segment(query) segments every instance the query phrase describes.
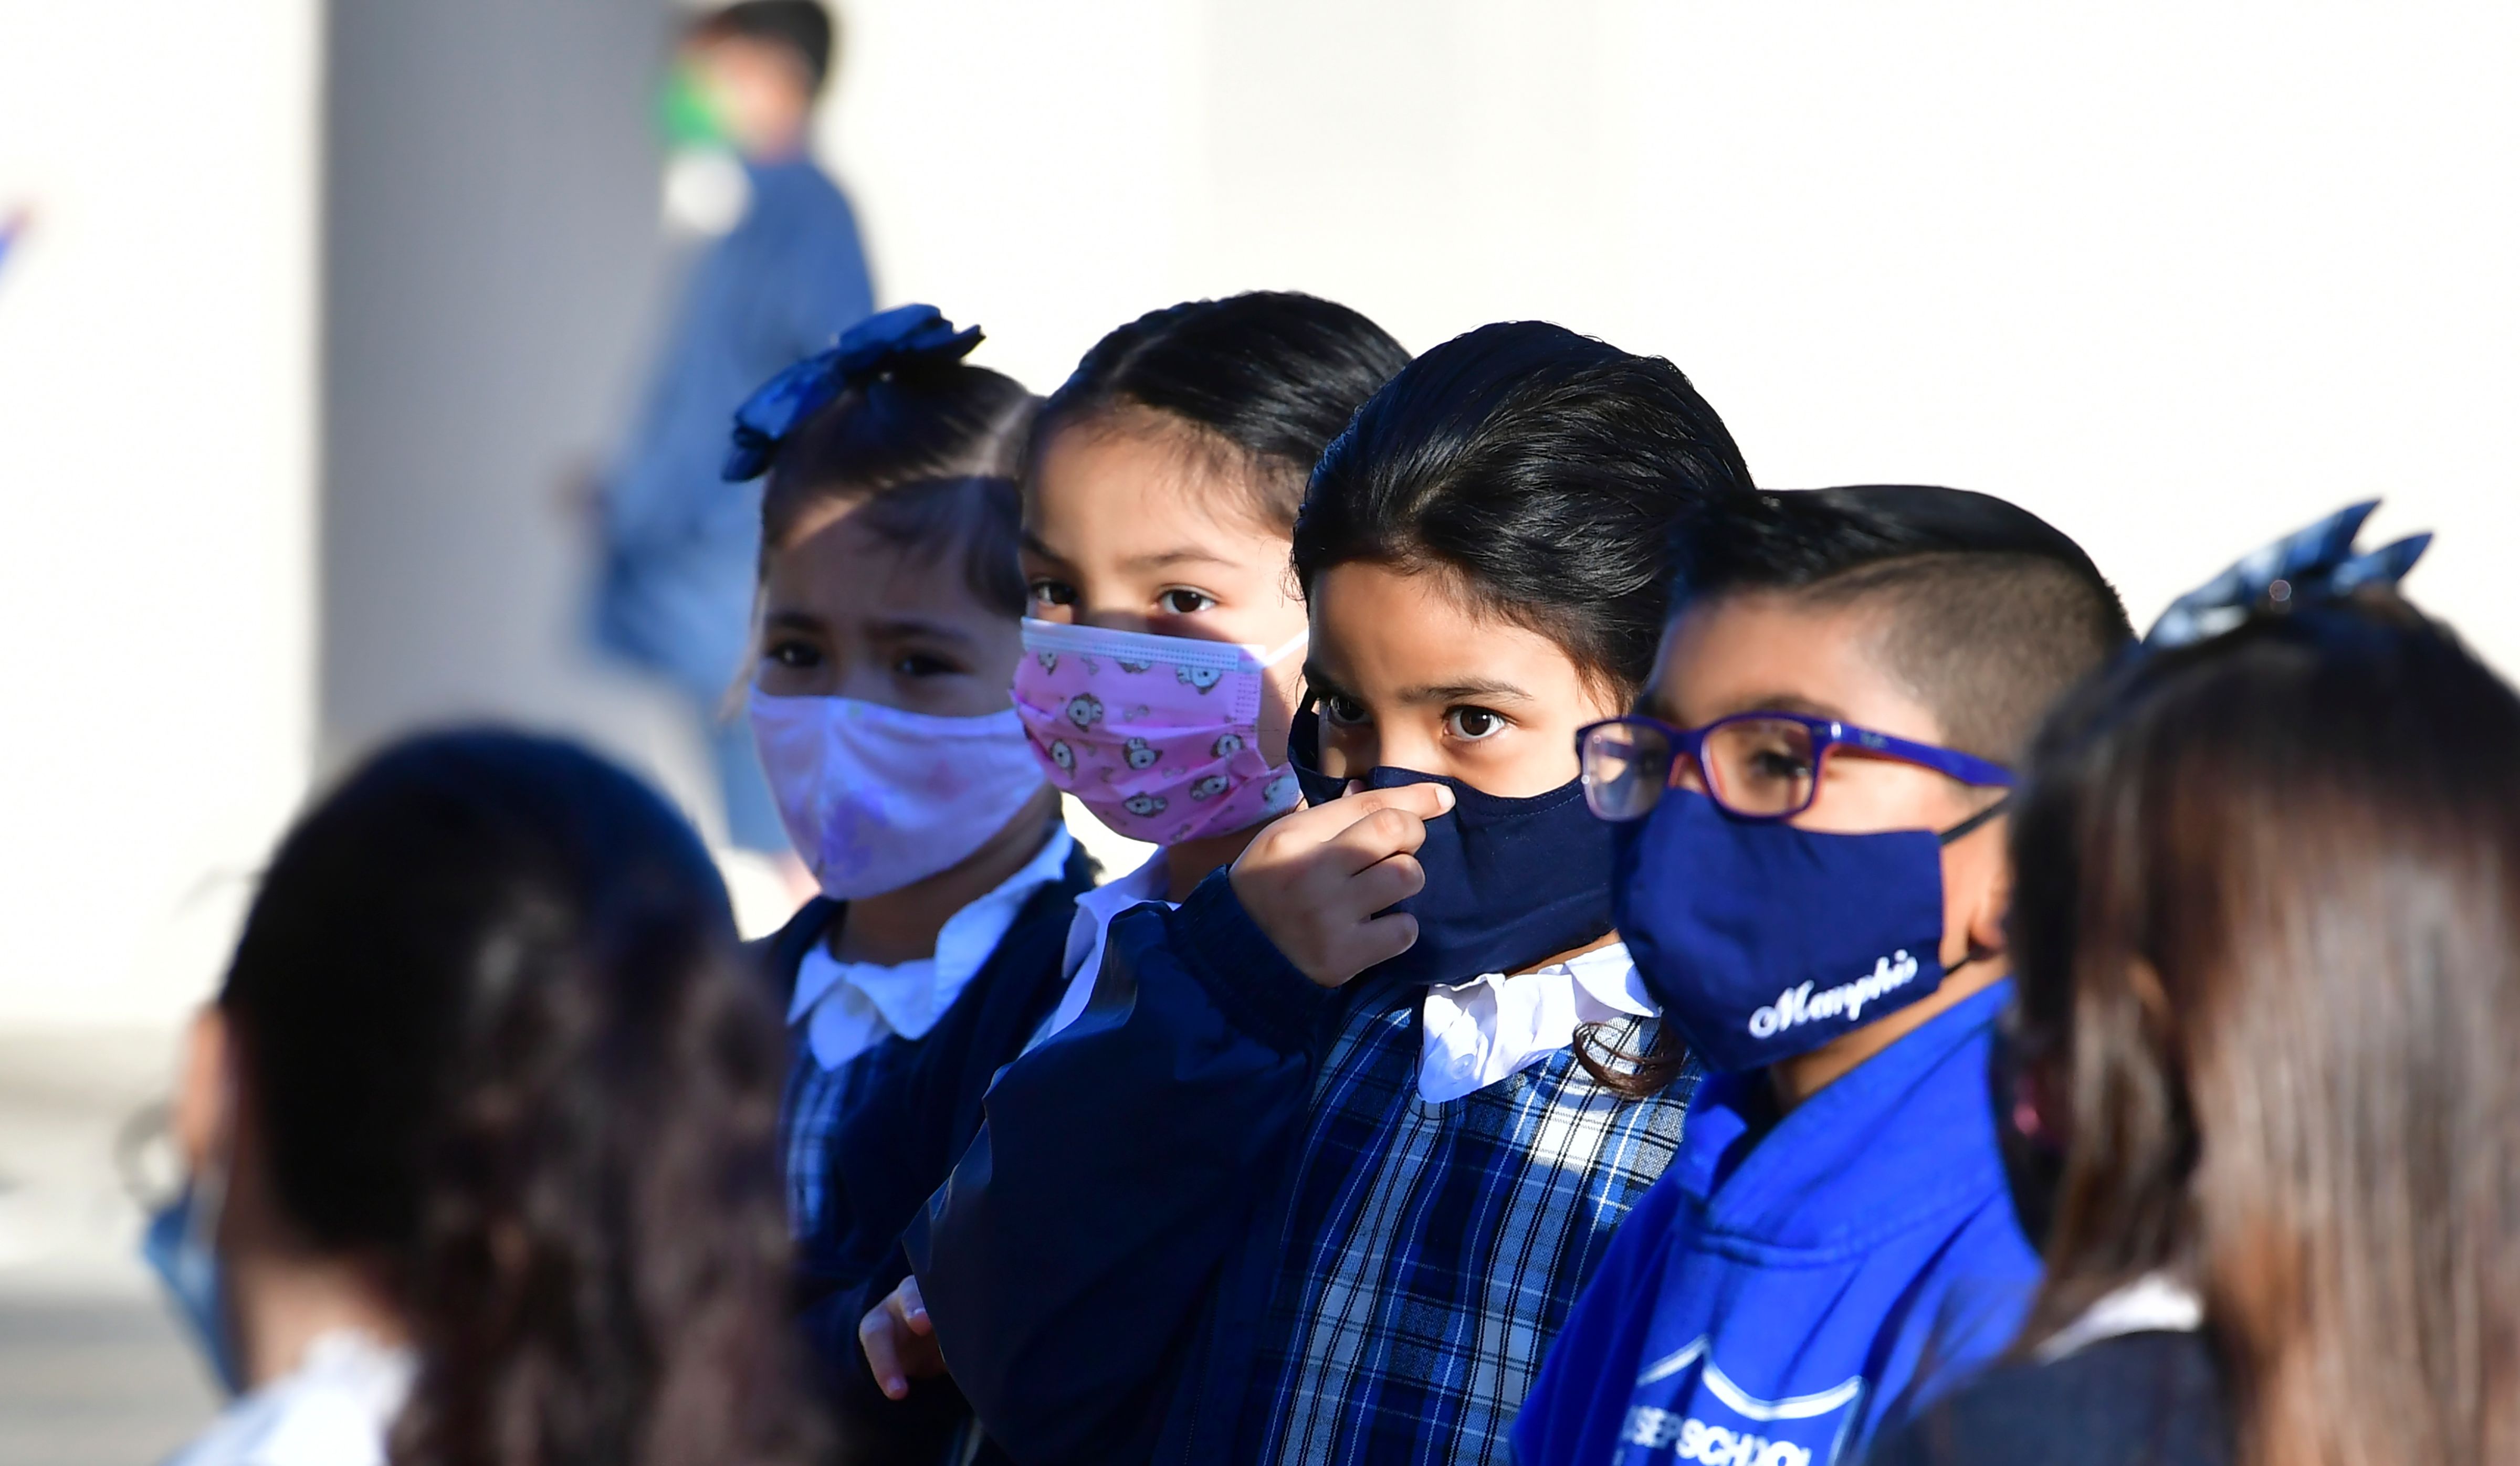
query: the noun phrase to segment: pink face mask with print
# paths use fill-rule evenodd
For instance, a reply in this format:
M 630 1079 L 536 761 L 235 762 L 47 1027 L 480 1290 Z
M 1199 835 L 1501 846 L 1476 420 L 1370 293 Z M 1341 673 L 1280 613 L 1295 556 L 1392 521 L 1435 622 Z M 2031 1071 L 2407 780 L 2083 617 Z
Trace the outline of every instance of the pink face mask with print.
M 1080 800 L 1112 830 L 1132 838 L 1166 845 L 1248 826 L 1295 808 L 1301 793 L 1291 767 L 1270 765 L 1257 747 L 1267 670 L 1306 643 L 1302 635 L 1276 650 L 1194 639 L 1118 631 L 1027 619 L 1021 625 L 1024 650 L 1012 686 L 1014 708 L 1052 784 Z

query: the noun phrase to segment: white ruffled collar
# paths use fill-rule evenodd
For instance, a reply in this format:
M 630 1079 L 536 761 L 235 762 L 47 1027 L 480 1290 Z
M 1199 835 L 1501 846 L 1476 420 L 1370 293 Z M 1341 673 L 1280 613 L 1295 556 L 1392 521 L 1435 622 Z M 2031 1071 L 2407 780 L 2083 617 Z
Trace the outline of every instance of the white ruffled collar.
M 2143 1332 L 2193 1332 L 2203 1325 L 2202 1302 L 2194 1290 L 2167 1272 L 2154 1270 L 2104 1295 L 2068 1325 L 2039 1345 L 2034 1355 L 2042 1364 L 2063 1358 L 2092 1344 L 2123 1335 Z
M 891 965 L 839 961 L 819 939 L 800 960 L 788 1020 L 791 1027 L 803 1023 L 809 1048 L 824 1070 L 835 1069 L 891 1035 L 919 1040 L 934 1026 L 989 958 L 1033 892 L 1059 878 L 1075 842 L 1067 830 L 1060 826 L 1032 860 L 1008 879 L 949 917 L 938 933 L 933 956 Z
M 1614 943 L 1519 975 L 1487 974 L 1459 985 L 1429 987 L 1421 1006 L 1422 1046 L 1418 1076 L 1419 1097 L 1434 1103 L 1448 1102 L 1489 1087 L 1569 1045 L 1583 1024 L 1655 1015 L 1659 1010 L 1645 993 L 1624 944 Z

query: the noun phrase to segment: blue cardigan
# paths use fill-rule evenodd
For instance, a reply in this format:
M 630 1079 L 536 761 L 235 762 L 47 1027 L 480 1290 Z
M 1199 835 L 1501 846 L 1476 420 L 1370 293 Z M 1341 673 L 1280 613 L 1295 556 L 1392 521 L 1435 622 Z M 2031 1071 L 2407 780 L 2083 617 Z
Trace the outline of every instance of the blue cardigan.
M 1778 1119 L 1762 1071 L 1723 1076 L 1704 1085 L 1679 1157 L 1631 1218 L 1558 1341 L 1513 1431 L 1521 1466 L 1658 1466 L 1673 1461 L 1744 1460 L 1763 1466 L 1818 1466 L 1855 1459 L 1863 1442 L 2002 1352 L 2016 1331 L 2040 1277 L 2040 1262 L 2017 1229 L 1998 1151 L 1987 1078 L 1992 1029 L 2011 990 L 2008 980 L 1966 998 Z
M 1000 1068 L 1015 1057 L 1063 992 L 1062 952 L 1078 895 L 1093 886 L 1098 866 L 1080 845 L 1070 854 L 1060 877 L 1028 897 L 996 949 L 932 1030 L 917 1042 L 893 1037 L 864 1057 L 877 1069 L 829 1142 L 830 1197 L 823 1225 L 798 1245 L 796 1291 L 801 1322 L 824 1366 L 834 1406 L 853 1440 L 930 1441 L 949 1433 L 965 1411 L 949 1381 L 922 1385 L 905 1404 L 886 1400 L 875 1385 L 857 1341 L 857 1322 L 909 1272 L 899 1242 L 904 1228 L 946 1177 L 979 1129 L 982 1097 Z M 765 969 L 784 1012 L 802 958 L 841 915 L 843 904 L 817 899 L 760 947 Z
M 1416 1092 L 1420 987 L 1369 973 L 1334 993 L 1304 980 L 1250 921 L 1220 871 L 1177 911 L 1142 905 L 1114 920 L 1092 1004 L 1073 1026 L 1007 1069 L 988 1097 L 982 1133 L 905 1238 L 946 1358 L 992 1441 L 1025 1463 L 1497 1460 L 1538 1360 L 1627 1213 L 1674 1154 L 1691 1084 L 1639 1102 L 1598 1088 L 1564 1051 L 1474 1094 L 1436 1105 Z M 1650 1024 L 1625 1026 L 1610 1041 L 1633 1049 L 1650 1035 Z

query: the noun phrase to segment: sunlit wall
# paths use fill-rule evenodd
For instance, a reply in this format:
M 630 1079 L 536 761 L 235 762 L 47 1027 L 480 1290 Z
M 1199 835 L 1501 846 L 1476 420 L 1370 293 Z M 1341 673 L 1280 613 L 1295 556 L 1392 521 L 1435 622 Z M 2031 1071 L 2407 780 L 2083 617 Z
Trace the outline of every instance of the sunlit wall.
M 2518 12 L 2497 5 L 1686 4 L 1673 0 L 843 0 L 849 47 L 823 141 L 868 220 L 881 297 L 931 300 L 990 331 L 983 357 L 1047 389 L 1102 330 L 1176 298 L 1259 286 L 1310 288 L 1366 309 L 1418 348 L 1495 317 L 1545 316 L 1681 362 L 1728 419 L 1764 482 L 1940 481 L 2015 496 L 2085 540 L 2138 617 L 2269 534 L 2355 497 L 2387 495 L 2382 529 L 2443 532 L 2412 589 L 2509 669 L 2520 669 L 2520 598 L 2496 560 L 2519 528 L 2520 452 L 2502 420 L 2520 382 Z M 246 873 L 309 776 L 411 723 L 485 713 L 581 733 L 652 771 L 705 818 L 708 782 L 662 706 L 577 649 L 583 558 L 557 491 L 627 415 L 656 316 L 656 195 L 646 104 L 669 27 L 667 0 L 317 0 L 91 6 L 0 0 L 0 209 L 34 202 L 36 230 L 0 267 L 0 603 L 12 714 L 0 734 L 0 1019 L 162 1016 L 206 984 Z
M 203 991 L 256 864 L 308 776 L 312 742 L 317 0 L 134 0 L 110 6 L 0 0 L 0 217 L 29 207 L 31 225 L 0 265 L 0 1023 L 159 1022 Z
M 1762 482 L 1784 487 L 1866 481 L 1942 482 L 2013 496 L 2080 537 L 2122 587 L 2138 620 L 2272 532 L 2356 497 L 2387 496 L 2379 531 L 2434 527 L 2443 537 L 2411 588 L 2508 669 L 2520 670 L 2520 593 L 2499 561 L 2520 528 L 2520 441 L 2505 424 L 2520 384 L 2520 89 L 2509 84 L 2520 12 L 2500 5 L 1835 3 L 1786 6 L 1642 0 L 1286 0 L 1042 6 L 1014 0 L 859 0 L 855 53 L 827 139 L 865 201 L 888 296 L 931 299 L 991 328 L 996 361 L 1052 385 L 1099 330 L 1170 298 L 1266 285 L 1314 289 L 1369 311 L 1418 349 L 1491 318 L 1543 316 L 1679 362 L 1729 421 Z

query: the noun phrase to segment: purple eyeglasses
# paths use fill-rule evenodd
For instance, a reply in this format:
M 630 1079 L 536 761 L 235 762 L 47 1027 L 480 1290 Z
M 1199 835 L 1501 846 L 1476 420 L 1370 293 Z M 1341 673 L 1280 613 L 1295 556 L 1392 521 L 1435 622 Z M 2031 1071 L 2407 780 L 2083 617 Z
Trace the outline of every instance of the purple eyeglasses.
M 1587 802 L 1597 817 L 1613 822 L 1635 821 L 1651 812 L 1670 783 L 1675 760 L 1685 755 L 1699 766 L 1709 795 L 1726 811 L 1743 820 L 1785 820 L 1809 808 L 1816 796 L 1823 763 L 1833 750 L 1847 748 L 1917 765 L 1974 786 L 2012 787 L 2015 777 L 2003 767 L 1971 755 L 1833 721 L 1781 712 L 1751 712 L 1725 717 L 1696 730 L 1683 730 L 1646 716 L 1631 715 L 1592 723 L 1577 732 L 1576 742 Z

